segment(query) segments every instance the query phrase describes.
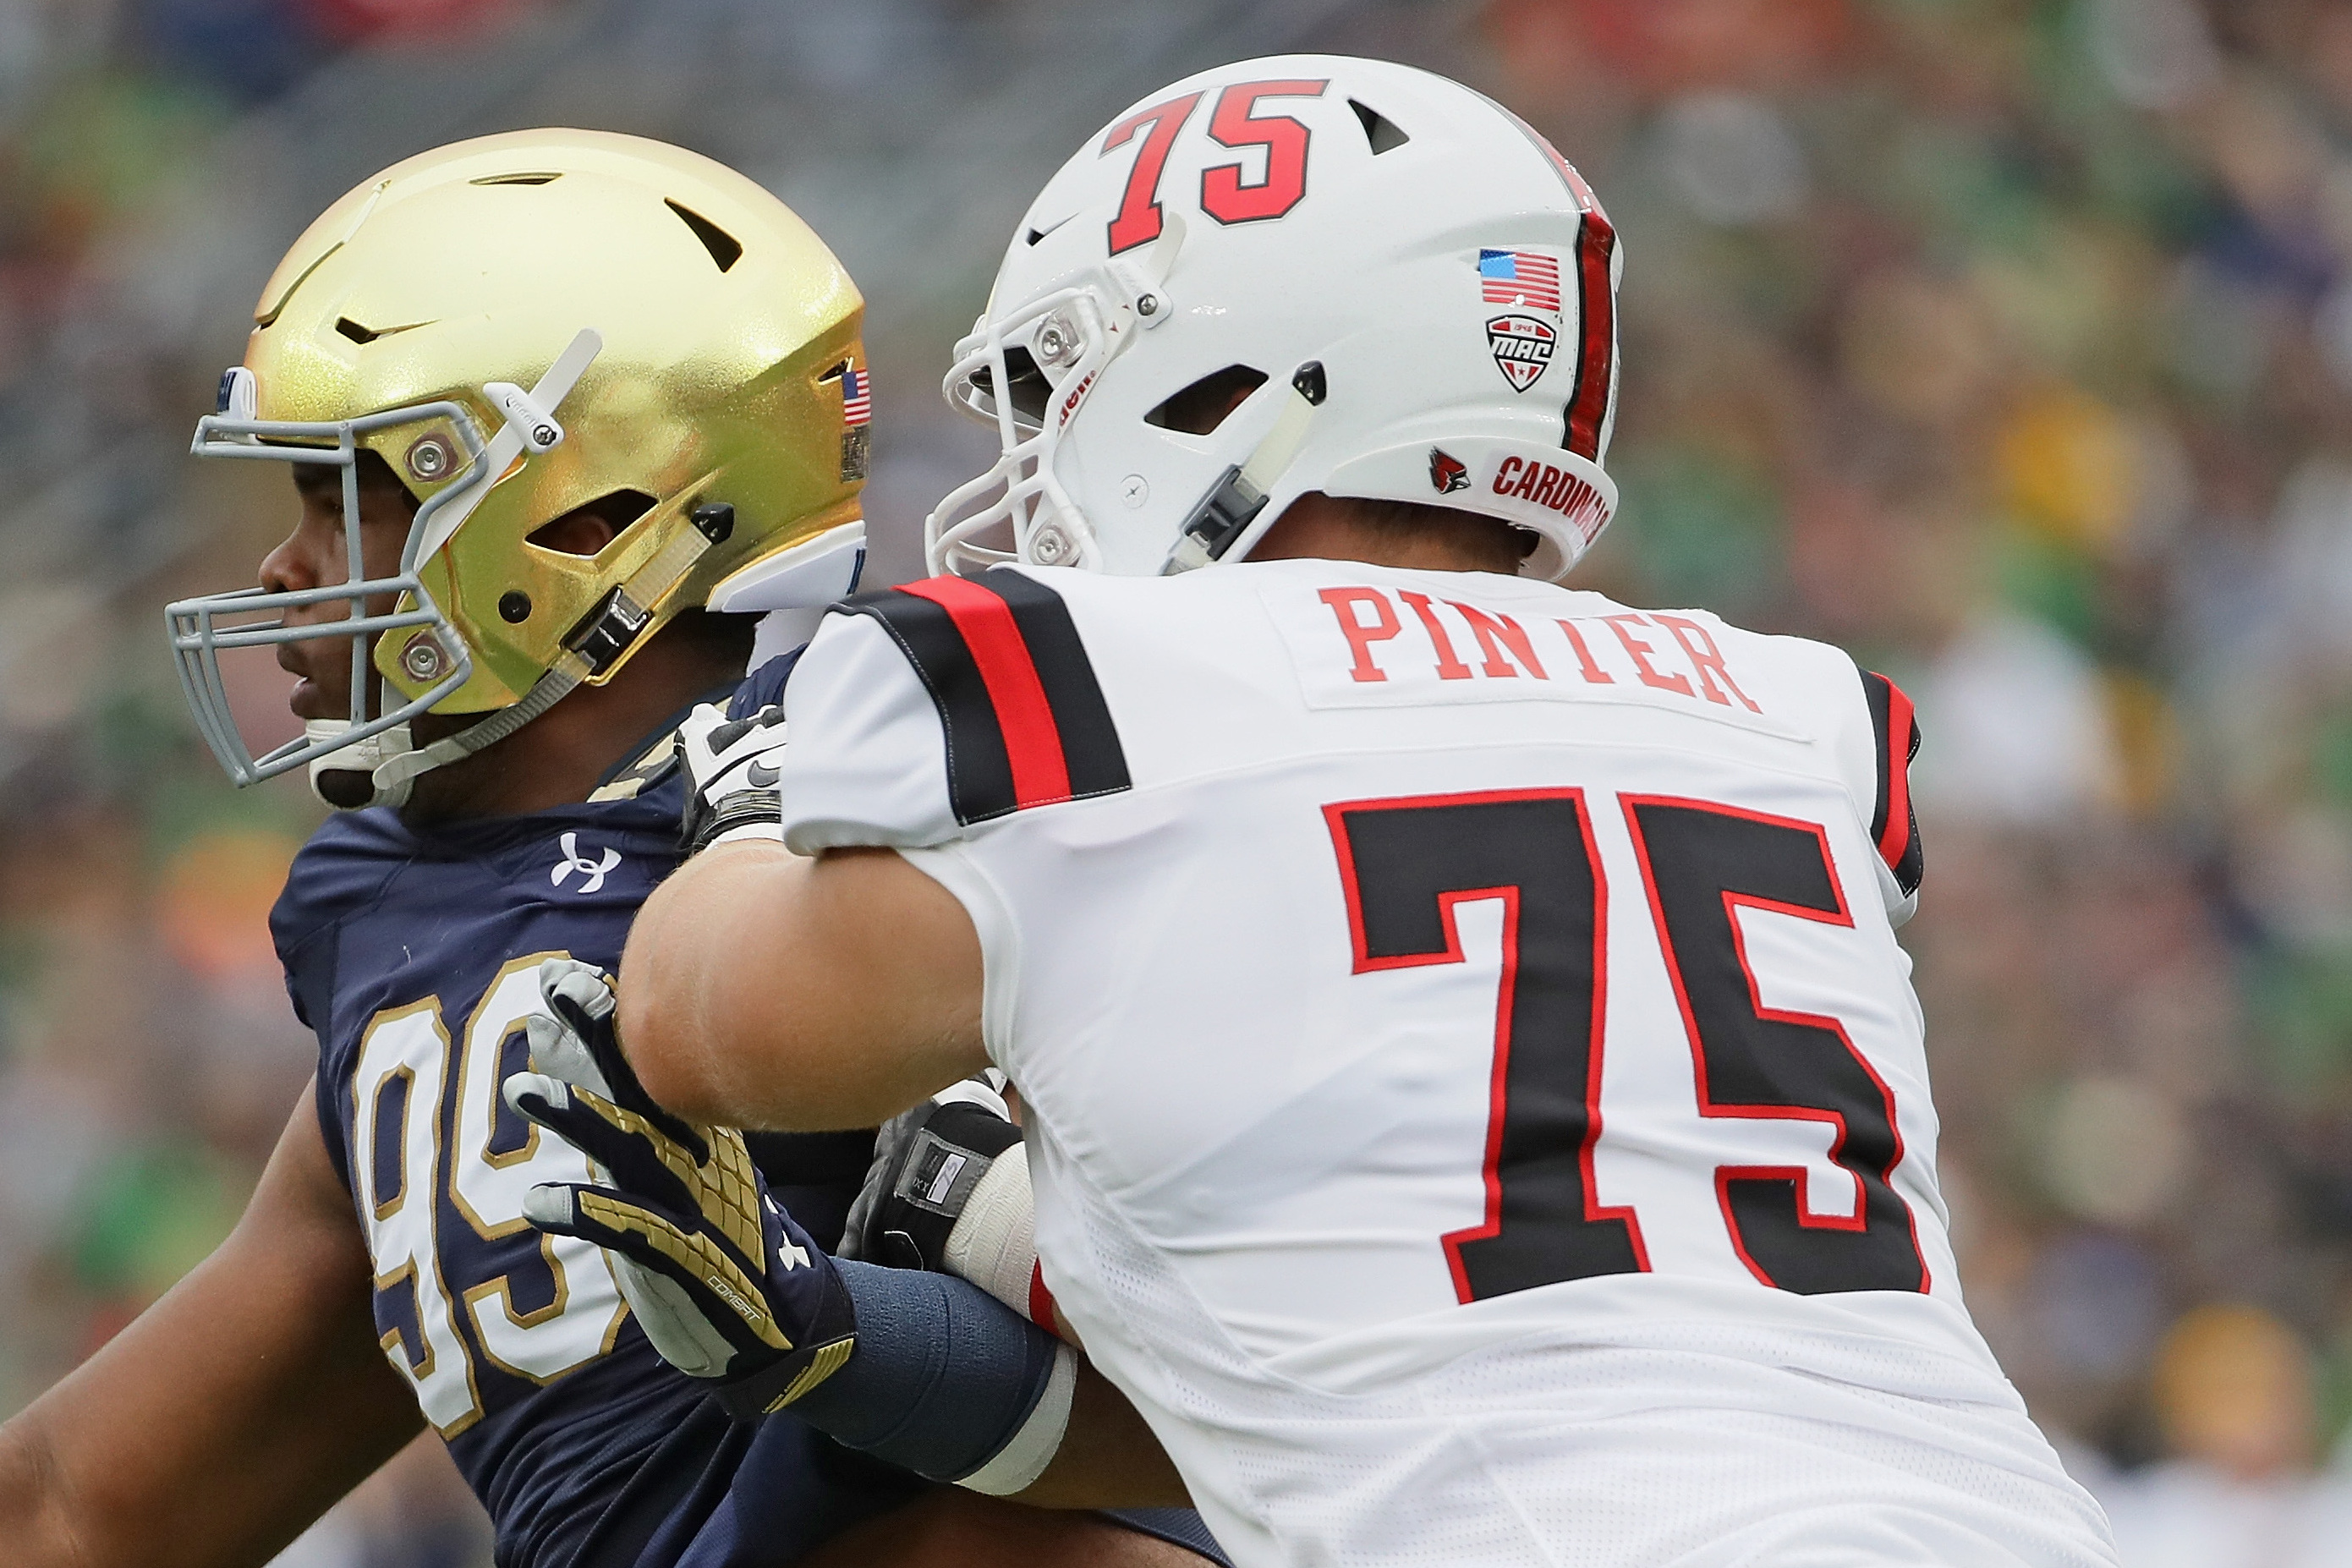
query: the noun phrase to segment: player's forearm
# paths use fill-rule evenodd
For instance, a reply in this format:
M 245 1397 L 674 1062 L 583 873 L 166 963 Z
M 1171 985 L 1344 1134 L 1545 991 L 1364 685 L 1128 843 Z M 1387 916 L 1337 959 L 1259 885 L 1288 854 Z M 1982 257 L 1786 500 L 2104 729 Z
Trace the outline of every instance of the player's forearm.
M 794 1131 L 870 1126 L 986 1063 L 979 1043 L 981 967 L 977 940 L 959 903 L 891 850 L 837 851 L 809 859 L 770 843 L 724 844 L 691 859 L 646 901 L 633 928 L 618 985 L 624 1046 L 648 1094 L 671 1110 L 703 1121 Z M 936 954 L 919 974 L 875 963 L 876 953 Z
M 15 1568 L 89 1568 L 73 1526 L 74 1510 L 63 1493 L 46 1436 L 36 1420 L 21 1415 L 0 1426 L 0 1542 L 8 1542 L 7 1562 Z
M 0 1560 L 14 1565 L 22 1525 L 28 1561 L 82 1568 L 142 1568 L 163 1562 L 193 1568 L 238 1568 L 266 1560 L 413 1436 L 422 1424 L 410 1394 L 383 1359 L 373 1323 L 369 1268 L 348 1199 L 326 1158 L 309 1095 L 304 1096 L 237 1230 L 213 1255 L 97 1353 L 0 1431 Z
M 110 1364 L 93 1363 L 21 1415 L 0 1436 L 0 1562 L 60 1568 L 142 1568 L 166 1562 L 192 1568 L 247 1568 L 267 1560 L 402 1446 L 419 1426 L 412 1402 L 404 1412 L 391 1412 L 359 1378 L 311 1363 L 316 1379 L 302 1378 L 299 1368 L 250 1358 L 251 1377 L 220 1365 L 194 1366 L 156 1351 L 197 1326 L 194 1310 L 180 1311 Z M 221 1334 L 236 1333 L 235 1313 L 205 1313 Z
M 673 1365 L 710 1381 L 720 1404 L 742 1420 L 783 1408 L 844 1444 L 931 1479 L 1055 1507 L 1181 1505 L 1181 1490 L 1151 1436 L 1113 1388 L 1087 1373 L 1076 1351 L 1029 1320 L 1038 1310 L 1024 1165 L 993 1159 L 1012 1147 L 998 1101 L 991 1130 L 963 1124 L 955 1111 L 987 1112 L 969 1099 L 935 1108 L 920 1136 L 953 1132 L 970 1142 L 959 1168 L 1015 1179 L 968 1215 L 1003 1231 L 992 1243 L 950 1229 L 942 1258 L 1013 1260 L 1012 1268 L 984 1268 L 990 1286 L 956 1274 L 826 1258 L 782 1210 L 764 1202 L 732 1131 L 679 1129 L 656 1109 L 620 1045 L 614 995 L 585 966 L 551 965 L 541 973 L 548 1026 L 533 1023 L 532 1053 L 550 1072 L 516 1074 L 504 1088 L 509 1105 L 609 1170 L 642 1172 L 644 1190 L 551 1185 L 536 1188 L 525 1211 L 542 1230 L 605 1246 L 655 1346 Z M 637 996 L 640 1019 L 689 1005 L 662 991 L 659 942 L 676 931 L 655 922 L 655 980 L 634 993 L 625 974 L 619 994 Z M 654 1060 L 676 1037 L 640 1022 L 636 1046 Z M 767 868 L 756 853 L 718 860 L 724 879 Z M 765 1210 L 768 1216 L 753 1247 L 730 1217 Z M 868 1217 L 887 1224 L 887 1204 Z

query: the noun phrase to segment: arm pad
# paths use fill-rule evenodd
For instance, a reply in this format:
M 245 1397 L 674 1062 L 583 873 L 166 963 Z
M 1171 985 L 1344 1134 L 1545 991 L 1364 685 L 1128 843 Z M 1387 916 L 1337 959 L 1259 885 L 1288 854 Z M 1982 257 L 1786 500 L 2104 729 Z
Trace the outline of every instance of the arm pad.
M 836 1267 L 856 1310 L 856 1349 L 841 1369 L 792 1405 L 792 1412 L 845 1445 L 935 1480 L 972 1480 L 976 1489 L 1002 1494 L 1024 1489 L 1046 1468 L 1066 1423 L 1075 1373 L 1068 1350 L 974 1284 L 951 1276 L 841 1260 Z

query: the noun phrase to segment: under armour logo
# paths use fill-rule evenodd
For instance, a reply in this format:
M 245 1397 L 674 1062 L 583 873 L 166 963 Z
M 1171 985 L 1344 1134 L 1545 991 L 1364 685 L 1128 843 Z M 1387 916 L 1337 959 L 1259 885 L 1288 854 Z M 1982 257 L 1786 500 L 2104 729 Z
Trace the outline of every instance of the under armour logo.
M 788 1239 L 781 1239 L 777 1260 L 785 1271 L 810 1266 L 811 1260 L 806 1251 Z M 763 1193 L 761 1200 L 768 1213 L 782 1219 L 785 1212 L 778 1206 L 772 1197 Z
M 609 847 L 603 849 L 601 861 L 588 858 L 578 848 L 576 833 L 568 831 L 560 836 L 559 846 L 565 858 L 551 872 L 551 884 L 562 888 L 573 872 L 583 873 L 583 879 L 576 891 L 584 894 L 592 894 L 600 890 L 610 872 L 621 864 L 623 857 Z

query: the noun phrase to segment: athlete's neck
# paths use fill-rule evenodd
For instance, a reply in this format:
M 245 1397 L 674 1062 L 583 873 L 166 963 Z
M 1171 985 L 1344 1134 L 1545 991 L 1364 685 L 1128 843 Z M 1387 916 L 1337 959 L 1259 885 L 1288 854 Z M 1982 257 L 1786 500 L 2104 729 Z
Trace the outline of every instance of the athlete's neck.
M 401 813 L 404 822 L 417 826 L 520 815 L 585 800 L 605 775 L 628 760 L 657 724 L 718 687 L 741 678 L 743 670 L 682 638 L 657 635 L 604 686 L 582 686 L 510 736 L 467 758 L 421 775 Z M 416 743 L 424 745 L 473 721 L 428 717 L 416 724 Z
M 1373 509 L 1353 500 L 1308 490 L 1293 500 L 1248 554 L 1251 561 L 1299 558 L 1347 561 L 1405 569 L 1514 574 L 1529 537 L 1498 520 L 1466 512 L 1453 514 L 1437 526 L 1387 527 L 1365 514 Z

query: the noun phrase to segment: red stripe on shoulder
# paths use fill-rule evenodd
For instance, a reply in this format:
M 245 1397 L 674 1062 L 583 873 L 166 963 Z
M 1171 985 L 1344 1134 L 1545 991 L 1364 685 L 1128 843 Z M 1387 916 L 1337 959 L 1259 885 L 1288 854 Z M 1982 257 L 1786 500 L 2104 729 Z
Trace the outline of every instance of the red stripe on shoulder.
M 962 578 L 940 576 L 902 585 L 898 591 L 929 600 L 945 610 L 969 649 L 1002 729 L 1018 808 L 1068 799 L 1072 794 L 1062 739 L 1044 686 L 1011 607 L 1001 596 Z
M 1912 702 L 1895 683 L 1887 680 L 1886 757 L 1883 760 L 1888 794 L 1885 821 L 1877 848 L 1891 868 L 1900 869 L 1909 847 L 1913 818 L 1908 795 L 1907 771 L 1910 755 L 1916 744 L 1916 720 Z

